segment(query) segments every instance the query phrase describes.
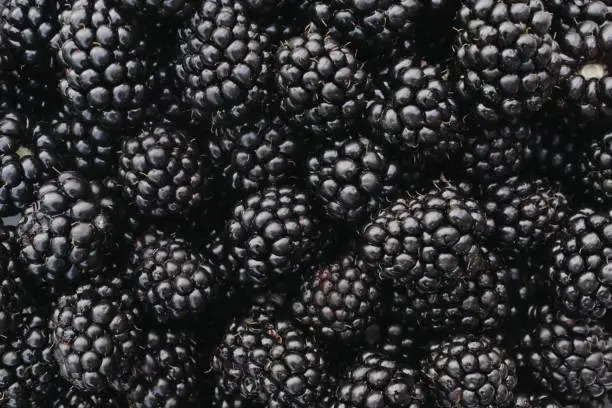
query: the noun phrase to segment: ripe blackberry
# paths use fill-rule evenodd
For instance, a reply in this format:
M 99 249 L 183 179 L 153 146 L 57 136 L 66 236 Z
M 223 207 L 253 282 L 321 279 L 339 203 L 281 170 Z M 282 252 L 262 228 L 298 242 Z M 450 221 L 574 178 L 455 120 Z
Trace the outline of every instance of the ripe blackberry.
M 117 222 L 124 214 L 122 203 L 110 194 L 102 183 L 88 180 L 74 172 L 62 172 L 57 178 L 42 185 L 37 192 L 37 200 L 24 211 L 17 227 L 18 244 L 20 249 L 19 259 L 25 271 L 40 283 L 56 288 L 66 283 L 75 282 L 102 272 L 109 262 L 108 257 L 119 235 L 120 227 Z
M 404 1 L 382 0 L 367 1 L 343 0 L 322 1 L 316 0 L 312 6 L 313 22 L 321 32 L 326 32 L 341 44 L 350 43 L 360 48 L 360 52 L 371 53 L 376 50 L 374 56 L 378 57 L 382 53 L 390 52 L 399 43 L 405 38 L 414 36 L 415 24 L 423 13 L 424 5 L 422 0 L 410 0 Z
M 365 352 L 359 356 L 356 363 L 344 374 L 344 378 L 339 380 L 335 396 L 331 398 L 333 408 L 371 408 L 375 407 L 396 408 L 402 407 L 419 408 L 428 406 L 426 401 L 427 391 L 425 386 L 419 377 L 418 372 L 384 356 L 377 353 Z
M 119 277 L 108 281 L 96 280 L 78 287 L 73 293 L 61 296 L 57 301 L 51 316 L 50 325 L 54 357 L 59 366 L 61 376 L 79 390 L 91 393 L 98 393 L 110 390 L 124 391 L 142 345 L 141 316 L 137 303 Z
M 140 124 L 144 116 L 145 101 L 148 97 L 151 86 L 147 82 L 149 68 L 144 54 L 146 46 L 144 34 L 137 21 L 124 12 L 116 8 L 107 0 L 77 0 L 61 14 L 60 46 L 58 53 L 58 59 L 65 69 L 59 85 L 59 89 L 64 103 L 82 120 L 89 125 L 96 125 L 113 130 L 119 130 Z
M 151 124 L 140 131 L 138 135 L 124 140 L 119 159 L 119 175 L 124 187 L 124 192 L 129 201 L 134 202 L 142 214 L 157 217 L 177 215 L 184 216 L 197 209 L 207 197 L 211 177 L 205 167 L 197 145 L 189 140 L 185 132 L 170 126 Z
M 484 206 L 487 217 L 493 222 L 494 238 L 500 245 L 509 250 L 533 251 L 547 244 L 552 239 L 562 226 L 567 215 L 568 203 L 564 195 L 554 189 L 548 180 L 539 178 L 530 180 L 513 177 L 502 182 L 490 184 L 484 190 Z
M 447 160 L 460 150 L 463 139 L 459 112 L 451 93 L 450 84 L 438 66 L 428 64 L 421 60 L 402 57 L 377 77 L 376 91 L 373 100 L 368 104 L 367 119 L 373 133 L 378 136 L 387 144 L 412 154 L 416 154 L 419 158 L 440 161 Z
M 288 182 L 296 176 L 298 166 L 300 139 L 278 114 L 271 110 L 265 112 L 257 119 L 229 125 L 213 121 L 214 138 L 209 144 L 209 150 L 217 165 L 221 167 L 221 172 L 233 189 L 242 192 L 253 192 L 263 188 Z
M 470 335 L 465 336 L 460 335 L 452 337 L 448 340 L 430 345 L 428 352 L 428 356 L 424 359 L 422 368 L 434 405 L 445 408 L 458 407 L 500 408 L 511 407 L 515 400 L 515 389 L 517 385 L 517 375 L 515 362 L 507 356 L 506 351 L 498 347 L 487 337 Z
M 474 276 L 486 270 L 486 259 L 478 242 L 486 231 L 486 222 L 484 214 L 478 203 L 463 194 L 454 186 L 441 184 L 427 193 L 411 199 L 400 198 L 373 217 L 372 221 L 363 227 L 360 234 L 360 250 L 363 260 L 378 272 L 380 278 L 392 280 L 396 285 L 409 284 L 424 292 L 437 292 L 441 286 L 455 284 L 457 280 Z
M 254 194 L 240 201 L 234 206 L 231 217 L 225 224 L 225 239 L 228 243 L 228 258 L 238 265 L 238 278 L 240 282 L 253 286 L 265 285 L 269 279 L 295 274 L 302 268 L 314 261 L 313 256 L 321 234 L 320 226 L 306 194 L 291 187 L 270 187 Z
M 607 310 L 612 308 L 612 286 L 610 282 L 610 264 L 609 259 L 612 252 L 612 213 L 603 213 L 585 208 L 572 215 L 563 226 L 563 230 L 555 242 L 552 252 L 552 262 L 548 271 L 550 282 L 554 289 L 560 302 L 567 311 L 574 312 L 586 317 L 601 318 L 606 314 Z
M 265 315 L 256 313 L 242 320 L 238 320 L 231 325 L 213 356 L 212 367 L 217 376 L 217 381 L 223 393 L 239 392 L 245 400 L 267 404 L 269 407 L 288 406 L 299 408 L 312 407 L 324 393 L 325 369 L 323 357 L 316 344 L 286 320 L 274 320 Z
M 207 113 L 221 110 L 236 120 L 262 104 L 267 99 L 267 89 L 270 78 L 270 55 L 267 49 L 267 38 L 261 33 L 261 27 L 247 16 L 241 2 L 230 0 L 204 0 L 193 15 L 179 31 L 180 56 L 176 68 L 177 75 L 183 86 L 183 96 L 196 114 L 201 116 Z
M 529 373 L 541 387 L 557 396 L 561 402 L 585 402 L 594 397 L 600 397 L 610 390 L 612 378 L 610 367 L 612 360 L 612 342 L 608 333 L 598 324 L 572 318 L 546 305 L 544 306 L 532 306 L 529 311 L 529 325 L 521 340 L 521 346 Z
M 366 107 L 365 95 L 371 83 L 367 72 L 363 70 L 353 51 L 343 46 L 338 42 L 319 33 L 307 32 L 301 36 L 292 38 L 280 46 L 276 53 L 275 79 L 276 89 L 280 97 L 280 110 L 289 122 L 298 127 L 317 136 L 332 134 L 350 129 L 359 121 Z
M 397 192 L 400 180 L 399 167 L 388 155 L 383 149 L 365 137 L 357 137 L 335 143 L 331 146 L 324 147 L 310 157 L 307 165 L 308 175 L 307 182 L 324 208 L 327 215 L 332 218 L 352 222 L 361 221 L 387 203 Z
M 161 331 L 154 329 L 149 329 L 143 336 L 143 350 L 139 355 L 133 369 L 136 373 L 130 384 L 130 388 L 127 398 L 129 406 L 134 408 L 195 406 L 199 397 L 197 377 L 196 342 L 186 333 L 165 329 Z
M 302 283 L 300 296 L 293 303 L 292 309 L 295 318 L 302 324 L 308 327 L 316 333 L 325 337 L 342 341 L 353 339 L 363 334 L 368 327 L 375 322 L 381 312 L 381 296 L 374 278 L 363 262 L 350 255 L 341 257 L 337 262 L 319 267 L 315 275 L 309 277 Z
M 513 0 L 468 0 L 459 11 L 460 30 L 456 52 L 458 74 L 457 89 L 458 93 L 471 107 L 476 117 L 487 122 L 498 122 L 504 120 L 517 121 L 542 109 L 543 105 L 551 98 L 553 89 L 559 80 L 561 64 L 561 56 L 552 35 L 552 13 L 548 12 L 541 1 Z

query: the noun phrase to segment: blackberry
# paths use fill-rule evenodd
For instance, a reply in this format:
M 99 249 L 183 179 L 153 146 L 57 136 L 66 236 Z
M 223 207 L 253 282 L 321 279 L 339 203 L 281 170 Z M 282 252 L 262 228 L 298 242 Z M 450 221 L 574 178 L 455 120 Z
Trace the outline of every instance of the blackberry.
M 64 284 L 76 282 L 82 279 L 101 273 L 109 263 L 108 257 L 119 235 L 120 227 L 117 223 L 124 213 L 123 204 L 109 193 L 102 183 L 88 180 L 74 172 L 63 172 L 54 179 L 42 185 L 37 192 L 37 200 L 25 209 L 17 228 L 19 259 L 25 271 L 39 282 L 56 289 Z
M 377 50 L 373 57 L 377 57 L 382 53 L 388 53 L 405 38 L 414 37 L 415 23 L 421 17 L 424 7 L 423 0 L 410 0 L 404 1 L 384 0 L 366 1 L 348 0 L 316 1 L 312 6 L 313 22 L 321 32 L 326 32 L 341 44 L 350 43 L 359 47 L 361 51 L 368 53 Z
M 297 174 L 300 150 L 300 140 L 283 119 L 277 116 L 270 108 L 270 112 L 264 112 L 262 116 L 251 121 L 229 125 L 213 122 L 214 139 L 208 144 L 211 155 L 221 168 L 221 172 L 233 189 L 242 192 L 253 192 L 269 186 L 281 184 L 292 181 Z
M 485 199 L 483 204 L 486 214 L 494 224 L 495 238 L 500 245 L 509 250 L 533 251 L 545 245 L 553 239 L 563 224 L 567 215 L 568 205 L 567 199 L 551 185 L 549 181 L 539 178 L 531 180 L 525 180 L 517 177 L 513 177 L 503 182 L 490 184 L 485 189 L 484 193 Z
M 316 344 L 286 320 L 274 320 L 263 314 L 255 313 L 242 320 L 238 320 L 231 325 L 213 356 L 212 366 L 222 391 L 227 394 L 238 391 L 245 400 L 262 403 L 266 403 L 270 406 L 312 407 L 319 399 L 324 392 L 325 376 L 324 360 Z
M 396 408 L 402 407 L 417 408 L 428 406 L 426 401 L 427 391 L 425 386 L 419 377 L 418 372 L 384 356 L 377 353 L 365 352 L 359 356 L 356 363 L 345 373 L 344 378 L 339 380 L 335 397 L 331 398 L 333 408 L 371 408 L 375 407 Z
M 294 302 L 292 307 L 294 316 L 300 323 L 308 327 L 316 333 L 331 339 L 350 340 L 363 334 L 367 328 L 375 322 L 381 310 L 381 294 L 377 287 L 374 277 L 361 261 L 350 255 L 341 257 L 337 262 L 319 267 L 315 275 L 304 281 L 299 298 Z
M 609 368 L 612 361 L 612 344 L 609 334 L 595 322 L 590 323 L 585 320 L 578 320 L 557 311 L 548 305 L 531 307 L 528 314 L 530 323 L 521 340 L 521 348 L 524 353 L 529 375 L 544 389 L 554 393 L 563 402 L 585 402 L 594 397 L 600 397 L 611 388 L 612 373 Z
M 151 329 L 143 334 L 144 341 L 143 350 L 139 355 L 134 367 L 136 374 L 131 384 L 127 399 L 130 407 L 139 408 L 151 407 L 194 406 L 198 400 L 196 348 L 196 343 L 188 334 L 165 329 L 162 331 Z
M 139 125 L 145 115 L 145 101 L 148 97 L 151 84 L 147 83 L 149 67 L 145 58 L 146 39 L 139 24 L 127 14 L 116 8 L 107 0 L 80 0 L 74 2 L 71 7 L 63 12 L 60 19 L 62 26 L 59 34 L 61 47 L 58 52 L 58 59 L 65 69 L 59 85 L 60 93 L 64 102 L 76 115 L 82 121 L 89 125 L 98 125 L 109 130 L 121 130 L 125 128 Z
M 589 199 L 601 203 L 609 202 L 612 197 L 612 133 L 604 132 L 606 133 L 596 135 L 582 150 L 578 159 L 578 169 L 582 185 L 581 187 L 589 193 Z
M 259 25 L 248 17 L 240 2 L 229 0 L 204 0 L 193 15 L 179 31 L 180 56 L 176 66 L 176 73 L 183 87 L 183 96 L 195 114 L 201 116 L 209 112 L 223 111 L 232 118 L 238 120 L 255 108 L 264 104 L 268 96 L 267 89 L 270 78 L 270 62 L 271 56 L 267 47 L 267 39 Z
M 453 285 L 460 279 L 472 277 L 487 270 L 486 259 L 478 242 L 486 231 L 486 222 L 484 214 L 478 203 L 463 194 L 454 186 L 441 184 L 436 188 L 413 199 L 400 198 L 373 217 L 372 221 L 362 228 L 360 234 L 360 252 L 363 259 L 367 264 L 376 270 L 381 278 L 392 280 L 396 285 L 409 284 L 424 292 L 437 292 L 440 287 L 448 284 Z
M 198 208 L 207 197 L 211 177 L 205 167 L 197 145 L 189 140 L 187 134 L 180 130 L 169 126 L 151 124 L 140 131 L 137 136 L 123 140 L 119 163 L 119 177 L 124 186 L 125 196 L 136 205 L 142 214 L 160 217 L 171 215 L 184 216 Z
M 552 34 L 552 14 L 546 10 L 542 1 L 512 0 L 468 0 L 459 11 L 460 31 L 457 42 L 456 52 L 458 74 L 457 87 L 458 94 L 468 103 L 476 117 L 485 122 L 497 123 L 503 120 L 517 121 L 542 109 L 543 105 L 552 98 L 552 92 L 560 77 L 561 56 Z
M 383 149 L 365 137 L 347 139 L 332 146 L 323 147 L 308 159 L 308 183 L 325 209 L 325 213 L 331 218 L 351 222 L 361 221 L 387 203 L 397 192 L 400 178 L 398 165 L 393 161 Z
M 305 193 L 290 187 L 271 187 L 253 194 L 234 205 L 231 218 L 225 224 L 225 239 L 228 244 L 228 258 L 238 265 L 239 282 L 253 286 L 265 285 L 271 278 L 295 274 L 302 268 L 314 261 L 313 255 L 321 234 L 321 228 Z
M 457 106 L 452 95 L 449 82 L 438 66 L 428 64 L 421 60 L 409 58 L 401 58 L 377 77 L 375 96 L 368 106 L 367 119 L 373 133 L 378 136 L 387 144 L 412 154 L 416 154 L 419 158 L 437 161 L 446 161 L 459 151 L 463 141 L 462 126 Z
M 554 289 L 558 300 L 567 311 L 574 312 L 586 317 L 599 318 L 603 317 L 612 306 L 612 287 L 609 282 L 610 264 L 609 260 L 612 249 L 612 213 L 600 213 L 586 207 L 571 216 L 564 225 L 563 230 L 556 240 L 552 252 L 552 260 L 548 272 L 550 283 Z
M 515 362 L 507 356 L 506 351 L 496 346 L 488 337 L 469 335 L 465 336 L 459 335 L 444 341 L 430 345 L 427 356 L 423 361 L 422 369 L 430 392 L 430 397 L 436 406 L 448 408 L 455 407 L 472 407 L 493 408 L 511 407 L 515 399 L 515 389 L 517 385 L 517 375 Z
M 141 315 L 136 301 L 118 277 L 108 281 L 96 279 L 90 283 L 79 286 L 73 293 L 59 297 L 52 313 L 50 321 L 51 336 L 53 347 L 53 355 L 59 366 L 61 376 L 79 390 L 91 393 L 98 393 L 110 390 L 125 391 L 143 340 L 141 329 Z
M 276 88 L 280 98 L 280 110 L 290 123 L 317 136 L 322 136 L 345 131 L 354 127 L 363 114 L 366 106 L 365 95 L 370 85 L 370 78 L 352 51 L 330 37 L 325 37 L 319 33 L 307 32 L 301 36 L 292 38 L 280 46 L 276 53 L 275 78 Z

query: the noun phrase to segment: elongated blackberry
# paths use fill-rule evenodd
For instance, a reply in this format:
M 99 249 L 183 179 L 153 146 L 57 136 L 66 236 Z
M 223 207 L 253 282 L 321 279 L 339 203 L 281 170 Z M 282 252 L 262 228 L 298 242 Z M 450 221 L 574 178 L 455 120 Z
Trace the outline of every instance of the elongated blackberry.
M 430 398 L 435 406 L 448 408 L 455 407 L 465 407 L 494 408 L 511 407 L 515 400 L 515 391 L 518 381 L 515 362 L 507 356 L 505 351 L 497 346 L 487 337 L 470 335 L 466 336 L 459 335 L 452 337 L 448 340 L 430 345 L 428 355 L 423 361 L 422 368 L 426 382 L 429 388 Z
M 457 89 L 460 96 L 472 109 L 475 116 L 487 122 L 498 122 L 504 120 L 517 121 L 540 110 L 547 101 L 551 99 L 554 86 L 559 82 L 561 63 L 561 56 L 552 35 L 552 13 L 546 10 L 542 1 L 512 0 L 468 0 L 459 11 L 460 33 L 457 40 L 456 55 L 458 63 L 458 74 Z
M 327 215 L 335 219 L 352 222 L 363 220 L 386 204 L 397 192 L 400 180 L 400 171 L 399 167 L 380 146 L 363 137 L 358 137 L 335 143 L 331 146 L 324 147 L 310 157 L 307 164 L 308 174 L 308 183 L 323 206 Z
M 318 33 L 308 32 L 301 36 L 292 38 L 280 46 L 276 53 L 275 68 L 275 81 L 281 104 L 279 109 L 291 124 L 319 136 L 340 132 L 353 128 L 362 115 L 366 106 L 365 95 L 370 85 L 370 78 L 357 59 L 353 51 L 331 38 Z

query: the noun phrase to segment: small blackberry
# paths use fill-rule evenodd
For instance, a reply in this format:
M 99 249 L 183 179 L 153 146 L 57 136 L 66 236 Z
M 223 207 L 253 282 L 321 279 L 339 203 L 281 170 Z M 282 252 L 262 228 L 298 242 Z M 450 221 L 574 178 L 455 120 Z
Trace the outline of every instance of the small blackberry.
M 289 122 L 298 127 L 317 136 L 323 136 L 340 132 L 353 128 L 362 116 L 366 106 L 365 95 L 370 85 L 370 78 L 355 56 L 354 52 L 329 37 L 325 37 L 319 33 L 307 32 L 301 36 L 293 38 L 282 44 L 276 52 L 275 81 L 280 98 L 280 110 Z
M 387 154 L 383 149 L 364 137 L 346 139 L 331 146 L 324 147 L 309 158 L 307 166 L 308 174 L 307 181 L 322 204 L 328 216 L 335 219 L 351 222 L 361 221 L 387 203 L 397 191 L 400 179 L 398 166 Z
M 470 335 L 466 336 L 459 335 L 452 337 L 448 340 L 430 345 L 427 356 L 423 361 L 422 368 L 434 405 L 445 408 L 460 407 L 496 408 L 511 407 L 515 400 L 515 389 L 518 381 L 515 362 L 507 356 L 506 351 L 498 347 L 487 337 Z

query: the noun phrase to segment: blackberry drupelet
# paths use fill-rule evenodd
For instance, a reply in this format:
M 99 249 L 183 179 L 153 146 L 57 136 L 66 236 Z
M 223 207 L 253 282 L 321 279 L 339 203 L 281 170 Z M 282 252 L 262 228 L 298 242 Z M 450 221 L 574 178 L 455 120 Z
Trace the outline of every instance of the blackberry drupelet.
M 110 280 L 96 279 L 89 283 L 80 286 L 72 293 L 59 297 L 52 313 L 50 321 L 51 337 L 54 357 L 59 366 L 61 376 L 79 390 L 91 393 L 99 393 L 110 390 L 127 391 L 129 377 L 133 374 L 134 363 L 139 354 L 143 338 L 140 312 L 138 304 L 119 277 Z
M 518 121 L 540 110 L 547 101 L 551 99 L 553 89 L 560 80 L 561 56 L 552 34 L 552 14 L 545 9 L 542 1 L 512 0 L 468 0 L 459 11 L 460 33 L 457 38 L 456 53 L 458 75 L 457 90 L 462 99 L 470 106 L 475 117 L 482 121 L 496 123 L 505 120 Z
M 442 74 L 440 67 L 428 63 L 422 60 L 402 57 L 377 77 L 375 84 L 376 90 L 372 101 L 368 103 L 367 119 L 373 134 L 382 139 L 385 143 L 426 160 L 446 161 L 459 151 L 463 141 L 462 125 L 457 106 L 451 92 L 448 74 Z
M 275 66 L 275 77 L 276 89 L 280 97 L 280 110 L 290 123 L 317 136 L 333 135 L 353 128 L 361 118 L 366 107 L 365 95 L 370 86 L 370 77 L 357 59 L 353 51 L 331 38 L 315 32 L 307 32 L 301 36 L 292 38 L 281 45 L 276 53 Z
M 355 339 L 364 334 L 368 327 L 376 322 L 381 312 L 381 295 L 373 275 L 363 262 L 351 255 L 345 255 L 335 262 L 319 267 L 314 276 L 306 278 L 302 284 L 299 297 L 294 301 L 292 306 L 293 314 L 297 321 L 324 338 L 343 341 Z
M 197 116 L 203 116 L 209 112 L 223 111 L 230 120 L 242 120 L 252 109 L 257 108 L 266 102 L 268 95 L 268 83 L 271 79 L 270 66 L 271 55 L 268 49 L 267 39 L 260 26 L 248 17 L 241 2 L 230 0 L 204 0 L 191 17 L 179 30 L 179 39 L 180 55 L 176 67 L 176 72 L 183 87 L 183 96 Z
M 321 148 L 310 157 L 307 164 L 307 182 L 324 208 L 326 215 L 334 219 L 350 222 L 362 221 L 385 205 L 397 192 L 400 181 L 400 171 L 399 167 L 382 148 L 364 137 L 355 137 Z
M 240 282 L 249 286 L 265 285 L 271 279 L 294 274 L 314 261 L 315 250 L 322 233 L 320 223 L 316 217 L 306 194 L 297 189 L 282 186 L 267 188 L 240 201 L 234 206 L 231 217 L 225 224 L 225 239 L 228 244 L 228 258 L 238 266 L 238 278 Z
M 134 367 L 136 374 L 131 383 L 127 398 L 129 406 L 133 408 L 172 407 L 182 407 L 195 406 L 199 398 L 196 342 L 186 332 L 178 332 L 165 328 L 163 329 L 150 329 L 142 335 L 144 339 L 143 350 L 139 355 Z
M 33 153 L 38 159 L 44 173 L 48 175 L 56 175 L 61 171 L 66 169 L 69 161 L 67 153 L 67 147 L 65 141 L 60 133 L 56 132 L 56 127 L 61 121 L 45 118 L 33 124 L 31 132 L 31 142 Z
M 515 400 L 515 389 L 518 381 L 515 362 L 507 356 L 506 351 L 496 346 L 488 337 L 469 335 L 458 335 L 444 341 L 430 345 L 428 352 L 428 356 L 424 359 L 422 369 L 430 392 L 430 396 L 435 406 L 447 408 L 467 407 L 480 408 L 496 408 L 511 407 Z
M 323 394 L 325 386 L 325 364 L 321 353 L 316 344 L 286 320 L 274 320 L 265 315 L 256 313 L 242 320 L 238 320 L 231 325 L 213 356 L 212 368 L 217 376 L 217 384 L 226 395 L 238 391 L 245 400 L 263 403 L 270 407 L 285 406 L 296 408 L 312 407 Z
M 340 43 L 345 44 L 351 44 L 371 57 L 378 57 L 383 53 L 390 53 L 403 39 L 413 37 L 415 33 L 415 24 L 421 16 L 424 9 L 423 0 L 408 0 L 404 1 L 388 0 L 363 1 L 359 0 L 340 0 L 324 1 L 316 0 L 312 6 L 313 22 L 320 32 L 325 32 Z
M 441 287 L 454 284 L 460 279 L 472 277 L 487 270 L 486 258 L 479 243 L 480 238 L 486 233 L 486 222 L 484 214 L 478 203 L 471 198 L 463 195 L 455 186 L 443 182 L 424 195 L 419 195 L 412 199 L 399 198 L 388 207 L 373 217 L 372 221 L 362 228 L 360 234 L 360 253 L 363 260 L 378 273 L 380 278 L 392 280 L 395 285 L 409 284 L 424 292 L 437 292 Z
M 149 66 L 145 57 L 146 45 L 145 36 L 138 21 L 131 18 L 129 14 L 118 9 L 108 0 L 80 0 L 74 2 L 71 7 L 63 12 L 60 19 L 62 26 L 59 34 L 61 47 L 58 52 L 58 59 L 65 69 L 59 85 L 60 93 L 65 104 L 87 125 L 98 125 L 109 130 L 120 130 L 140 124 L 145 117 L 145 102 L 149 95 L 151 84 L 147 83 Z
M 562 233 L 557 237 L 553 247 L 548 272 L 549 282 L 557 295 L 557 299 L 565 310 L 585 317 L 602 318 L 612 306 L 612 285 L 610 281 L 611 266 L 610 259 L 612 252 L 612 213 L 597 212 L 586 207 L 571 215 L 563 227 Z
M 149 124 L 135 136 L 124 140 L 119 159 L 119 175 L 125 195 L 130 202 L 135 202 L 136 206 L 143 215 L 158 217 L 171 216 L 184 216 L 196 210 L 210 196 L 210 172 L 204 167 L 204 160 L 195 142 L 188 139 L 188 135 L 183 131 L 167 125 Z
M 344 375 L 338 382 L 336 393 L 330 400 L 334 403 L 329 407 L 336 408 L 371 408 L 375 407 L 394 408 L 422 408 L 427 406 L 427 390 L 420 378 L 419 372 L 379 353 L 365 352 L 358 357 L 356 362 Z

